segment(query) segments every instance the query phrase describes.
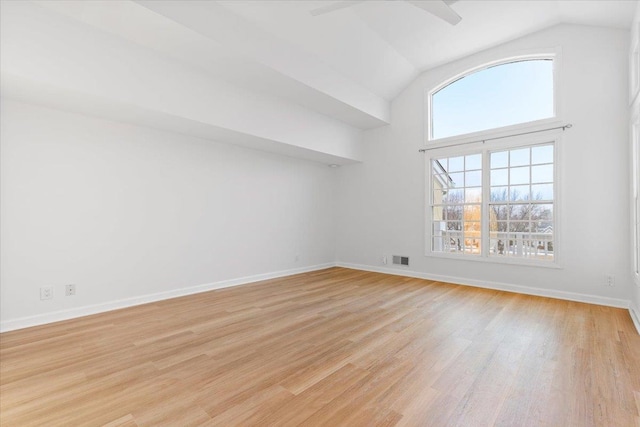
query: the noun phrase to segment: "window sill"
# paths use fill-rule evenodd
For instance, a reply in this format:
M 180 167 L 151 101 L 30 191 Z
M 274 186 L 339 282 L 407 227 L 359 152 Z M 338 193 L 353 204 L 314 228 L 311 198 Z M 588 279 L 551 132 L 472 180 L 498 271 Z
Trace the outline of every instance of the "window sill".
M 436 258 L 463 261 L 469 261 L 493 264 L 533 267 L 538 267 L 552 269 L 562 269 L 564 268 L 555 261 L 545 261 L 529 260 L 509 258 L 501 258 L 466 255 L 458 255 L 430 252 L 424 255 L 429 258 Z

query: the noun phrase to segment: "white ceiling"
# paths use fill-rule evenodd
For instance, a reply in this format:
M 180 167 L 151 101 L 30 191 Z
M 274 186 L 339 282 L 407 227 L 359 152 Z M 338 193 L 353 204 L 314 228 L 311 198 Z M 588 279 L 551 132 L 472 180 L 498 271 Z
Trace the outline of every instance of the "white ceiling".
M 565 1 L 463 0 L 451 2 L 451 6 L 463 19 L 455 27 L 404 1 L 366 1 L 350 7 L 315 17 L 310 15 L 310 11 L 331 1 L 256 1 L 226 0 L 219 3 L 259 27 L 315 55 L 345 76 L 359 83 L 372 92 L 388 100 L 393 99 L 419 72 L 481 50 L 560 23 L 567 23 L 624 28 L 630 28 L 636 5 L 636 0 L 620 1 L 573 0 Z

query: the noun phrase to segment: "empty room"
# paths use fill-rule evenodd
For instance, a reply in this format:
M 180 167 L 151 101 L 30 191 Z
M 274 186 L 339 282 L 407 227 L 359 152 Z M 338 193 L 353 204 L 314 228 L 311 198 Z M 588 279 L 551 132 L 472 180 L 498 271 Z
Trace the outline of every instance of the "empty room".
M 0 0 L 0 426 L 640 426 L 640 2 L 636 0 L 261 0 L 56 0 L 40 1 Z

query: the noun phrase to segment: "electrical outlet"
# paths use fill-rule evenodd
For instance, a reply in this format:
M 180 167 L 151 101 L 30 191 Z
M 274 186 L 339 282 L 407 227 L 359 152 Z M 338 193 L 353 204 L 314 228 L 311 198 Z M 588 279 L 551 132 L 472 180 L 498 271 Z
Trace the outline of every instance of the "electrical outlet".
M 45 286 L 40 288 L 40 299 L 43 300 L 49 300 L 53 299 L 53 286 Z
M 386 265 L 388 261 L 387 262 L 387 257 L 383 255 L 381 258 L 382 264 Z
M 69 284 L 65 286 L 65 295 L 68 296 L 72 296 L 76 294 L 76 285 L 74 284 Z
M 611 275 L 608 275 L 607 278 L 607 286 L 611 287 L 615 286 L 615 276 Z
M 296 254 L 294 258 L 294 261 L 297 262 L 298 262 L 300 258 L 298 254 Z

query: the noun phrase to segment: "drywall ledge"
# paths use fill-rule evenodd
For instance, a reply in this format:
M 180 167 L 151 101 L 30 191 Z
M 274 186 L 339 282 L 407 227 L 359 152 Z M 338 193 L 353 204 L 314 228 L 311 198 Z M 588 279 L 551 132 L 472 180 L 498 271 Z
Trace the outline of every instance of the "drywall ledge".
M 334 267 L 334 262 L 316 265 L 249 276 L 221 281 L 163 292 L 145 295 L 93 305 L 64 310 L 33 316 L 7 320 L 0 323 L 0 332 L 4 332 L 66 320 L 149 303 L 225 288 L 277 278 Z
M 96 28 L 31 2 L 4 2 L 0 18 L 1 80 L 3 97 L 11 90 L 14 98 L 64 109 L 66 104 L 79 104 L 82 111 L 104 112 L 117 116 L 126 116 L 130 123 L 160 128 L 175 127 L 175 131 L 190 134 L 211 134 L 229 138 L 220 142 L 244 142 L 289 156 L 299 153 L 311 156 L 328 155 L 356 160 L 361 150 L 362 131 L 341 121 L 276 95 L 231 83 L 198 65 L 187 62 L 119 36 Z M 186 46 L 199 42 L 187 36 Z M 16 93 L 21 93 L 25 98 L 16 98 Z M 154 26 L 149 37 L 158 31 Z M 326 164 L 337 163 L 330 159 Z
M 35 81 L 4 72 L 0 86 L 3 98 L 83 115 L 156 129 L 252 149 L 325 164 L 345 165 L 360 162 L 361 157 L 359 145 L 355 140 L 350 144 L 345 144 L 339 149 L 320 151 L 311 147 L 293 144 L 207 123 L 189 119 L 184 117 L 123 102 L 110 98 L 87 94 L 56 86 Z
M 436 275 L 404 269 L 386 268 L 381 268 L 373 266 L 338 262 L 335 266 L 359 270 L 376 272 L 423 279 L 474 287 L 498 290 L 529 295 L 546 297 L 564 300 L 594 304 L 619 308 L 629 309 L 631 301 L 620 299 L 603 297 L 591 295 L 560 291 L 494 282 L 488 282 L 451 276 Z

